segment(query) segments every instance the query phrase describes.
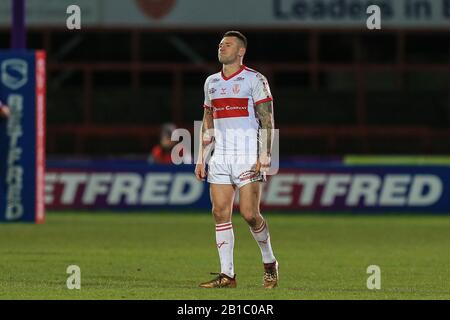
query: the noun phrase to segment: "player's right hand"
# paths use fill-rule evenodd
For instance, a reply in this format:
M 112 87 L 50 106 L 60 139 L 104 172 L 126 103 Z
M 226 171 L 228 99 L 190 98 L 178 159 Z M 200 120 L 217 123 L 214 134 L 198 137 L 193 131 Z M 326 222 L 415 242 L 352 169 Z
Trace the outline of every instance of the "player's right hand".
M 271 166 L 271 155 L 261 154 L 258 159 L 254 170 L 258 175 L 259 173 L 260 172 L 268 172 Z
M 198 163 L 195 168 L 195 174 L 198 181 L 204 181 L 206 177 L 207 173 L 206 174 L 205 164 L 203 163 Z

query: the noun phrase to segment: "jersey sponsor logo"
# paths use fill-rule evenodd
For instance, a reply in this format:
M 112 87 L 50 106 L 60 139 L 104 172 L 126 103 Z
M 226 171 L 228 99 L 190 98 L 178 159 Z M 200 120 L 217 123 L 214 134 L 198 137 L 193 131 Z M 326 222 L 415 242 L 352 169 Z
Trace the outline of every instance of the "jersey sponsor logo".
M 234 94 L 238 94 L 240 91 L 240 84 L 234 84 L 232 90 Z
M 217 90 L 215 88 L 211 88 L 208 92 L 210 93 L 208 94 L 214 94 Z
M 234 79 L 234 81 L 242 81 L 246 79 L 243 77 L 236 77 L 238 78 Z
M 221 93 L 219 94 L 223 95 L 226 95 L 227 93 L 227 88 L 221 88 Z
M 220 78 L 213 78 L 211 81 L 211 83 L 215 83 L 220 81 Z
M 249 117 L 248 106 L 248 98 L 221 98 L 219 99 L 215 99 L 211 100 L 212 105 L 213 109 L 213 115 L 214 119 L 226 118 L 235 117 Z

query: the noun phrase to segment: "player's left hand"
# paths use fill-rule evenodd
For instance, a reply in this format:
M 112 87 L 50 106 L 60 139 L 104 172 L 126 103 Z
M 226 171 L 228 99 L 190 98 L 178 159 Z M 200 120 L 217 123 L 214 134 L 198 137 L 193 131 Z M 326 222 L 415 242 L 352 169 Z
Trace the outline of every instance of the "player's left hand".
M 271 163 L 271 156 L 266 154 L 262 154 L 260 155 L 259 155 L 255 168 L 255 172 L 257 173 L 262 172 L 266 172 L 270 169 Z

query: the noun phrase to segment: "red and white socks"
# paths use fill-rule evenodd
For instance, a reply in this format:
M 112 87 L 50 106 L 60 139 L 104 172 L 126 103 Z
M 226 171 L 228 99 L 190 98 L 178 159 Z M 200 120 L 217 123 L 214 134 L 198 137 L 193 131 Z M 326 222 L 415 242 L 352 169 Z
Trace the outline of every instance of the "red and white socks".
M 216 243 L 220 259 L 221 269 L 221 273 L 225 274 L 230 277 L 233 278 L 235 274 L 234 273 L 233 253 L 234 245 L 234 238 L 233 227 L 231 222 L 226 222 L 228 223 L 216 224 Z
M 272 263 L 276 261 L 271 245 L 269 232 L 268 227 L 265 220 L 264 219 L 261 225 L 261 226 L 256 229 L 252 229 L 250 226 L 250 230 L 254 238 L 257 242 L 260 248 L 262 256 L 263 263 L 267 264 L 268 263 Z

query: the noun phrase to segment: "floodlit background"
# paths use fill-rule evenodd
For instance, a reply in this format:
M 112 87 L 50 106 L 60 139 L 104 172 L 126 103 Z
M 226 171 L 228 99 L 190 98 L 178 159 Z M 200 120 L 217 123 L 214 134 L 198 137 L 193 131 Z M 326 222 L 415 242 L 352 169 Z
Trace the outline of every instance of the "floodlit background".
M 244 62 L 267 76 L 275 98 L 276 122 L 281 134 L 281 153 L 287 156 L 306 155 L 379 154 L 444 154 L 450 151 L 449 134 L 449 19 L 448 4 L 444 1 L 415 1 L 416 6 L 408 5 L 408 1 L 373 1 L 385 9 L 381 17 L 381 30 L 367 30 L 366 25 L 365 1 L 302 1 L 298 0 L 230 1 L 225 4 L 219 1 L 50 1 L 28 0 L 29 16 L 28 48 L 45 49 L 48 56 L 47 150 L 49 155 L 80 156 L 121 156 L 130 154 L 145 155 L 158 140 L 160 123 L 173 122 L 182 127 L 193 130 L 193 121 L 202 119 L 203 83 L 208 75 L 221 69 L 217 59 L 217 46 L 224 32 L 231 29 L 241 30 L 249 39 L 249 48 Z M 82 14 L 80 31 L 66 29 L 66 6 L 78 2 Z M 7 48 L 10 40 L 9 19 L 2 20 L 1 47 Z M 0 5 L 2 16 L 8 18 L 8 0 Z

